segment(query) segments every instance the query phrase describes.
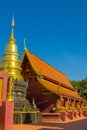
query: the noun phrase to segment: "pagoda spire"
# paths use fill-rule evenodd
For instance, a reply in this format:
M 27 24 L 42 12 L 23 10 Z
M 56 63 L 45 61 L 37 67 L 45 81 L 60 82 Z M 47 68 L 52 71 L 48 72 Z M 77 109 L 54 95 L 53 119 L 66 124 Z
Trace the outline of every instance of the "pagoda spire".
M 13 15 L 11 27 L 12 27 L 10 39 L 9 37 L 9 43 L 13 43 L 11 42 L 15 43 L 16 41 L 14 37 L 14 15 Z
M 11 26 L 12 27 L 11 34 L 5 49 L 5 53 L 3 54 L 2 65 L 2 70 L 6 71 L 8 73 L 8 77 L 12 77 L 13 79 L 17 79 L 23 81 L 23 78 L 21 74 L 21 70 L 22 70 L 20 66 L 20 64 L 18 52 L 17 50 L 18 50 L 15 38 L 14 37 L 14 17 L 13 15 Z
M 12 33 L 10 34 L 14 35 L 14 14 L 12 20 L 12 26 L 11 24 L 12 28 Z

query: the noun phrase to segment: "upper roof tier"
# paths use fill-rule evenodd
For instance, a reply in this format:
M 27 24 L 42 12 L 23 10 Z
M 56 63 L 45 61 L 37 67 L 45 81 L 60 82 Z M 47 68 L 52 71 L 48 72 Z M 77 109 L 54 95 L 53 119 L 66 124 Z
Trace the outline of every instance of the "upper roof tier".
M 35 72 L 39 75 L 45 76 L 46 77 L 50 79 L 48 80 L 53 80 L 53 82 L 56 82 L 54 83 L 59 84 L 68 88 L 74 90 L 74 89 L 70 82 L 69 81 L 69 80 L 66 75 L 59 71 L 54 68 L 39 58 L 30 52 L 26 49 L 25 50 L 24 56 L 26 54 L 28 58 L 28 59 L 30 62 Z

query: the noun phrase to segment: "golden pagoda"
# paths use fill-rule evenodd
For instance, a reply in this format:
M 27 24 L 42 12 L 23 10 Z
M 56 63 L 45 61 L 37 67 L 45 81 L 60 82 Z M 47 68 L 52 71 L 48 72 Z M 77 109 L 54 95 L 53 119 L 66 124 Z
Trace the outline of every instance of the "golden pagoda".
M 23 78 L 21 74 L 21 70 L 22 70 L 20 66 L 20 62 L 19 59 L 18 61 L 19 57 L 17 50 L 16 39 L 14 37 L 14 16 L 12 20 L 12 26 L 11 24 L 12 28 L 11 35 L 8 41 L 8 44 L 6 46 L 5 53 L 3 54 L 3 58 L 1 62 L 2 68 L 1 66 L 1 70 L 2 70 L 8 73 L 8 77 L 12 77 L 13 79 L 17 79 L 23 81 Z

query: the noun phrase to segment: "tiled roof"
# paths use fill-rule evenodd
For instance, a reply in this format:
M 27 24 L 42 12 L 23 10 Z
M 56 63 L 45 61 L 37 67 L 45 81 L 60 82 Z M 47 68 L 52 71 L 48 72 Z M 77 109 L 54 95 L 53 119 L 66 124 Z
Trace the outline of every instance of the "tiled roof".
M 48 78 L 58 82 L 61 84 L 62 84 L 67 87 L 73 89 L 74 89 L 68 79 L 66 75 L 59 71 L 54 68 L 39 58 L 33 54 L 31 53 L 27 50 L 26 49 L 26 53 L 29 59 L 31 64 L 32 64 L 33 69 L 35 70 L 38 75 L 40 75 L 40 74 L 44 76 L 48 77 Z
M 38 77 L 40 77 L 41 74 L 43 77 L 43 78 L 38 78 L 39 82 L 46 88 L 50 91 L 58 95 L 61 95 L 67 97 L 73 98 L 79 100 L 77 99 L 82 100 L 84 99 L 80 97 L 80 96 L 75 90 L 69 81 L 66 75 L 57 70 L 42 60 L 27 50 L 25 50 L 24 55 L 23 55 L 21 64 L 22 66 L 23 59 L 26 54 L 27 56 L 27 57 L 32 67 L 36 73 L 37 73 Z M 52 79 L 54 81 L 56 81 L 56 83 L 54 82 L 52 82 Z M 46 77 L 49 78 L 47 79 L 44 78 L 45 77 Z M 57 82 L 59 83 L 60 83 L 58 86 Z M 51 79 L 51 81 L 50 80 L 47 80 L 50 79 Z
M 78 100 L 83 100 L 83 98 L 81 98 L 79 94 L 75 91 L 70 90 L 66 88 L 60 86 L 48 81 L 43 79 L 40 79 L 39 81 L 45 88 L 49 89 L 49 91 L 53 92 L 51 93 L 56 93 L 58 95 L 62 95 L 62 96 L 74 99 L 78 99 L 76 100 L 80 99 Z

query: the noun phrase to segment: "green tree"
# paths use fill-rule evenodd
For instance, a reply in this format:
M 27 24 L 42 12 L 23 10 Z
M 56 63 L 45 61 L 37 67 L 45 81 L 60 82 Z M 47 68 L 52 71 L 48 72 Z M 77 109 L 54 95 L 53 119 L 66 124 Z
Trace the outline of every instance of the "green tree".
M 80 81 L 75 81 L 77 80 L 71 81 L 71 83 L 72 85 L 83 98 L 87 99 L 87 76 L 86 78 Z

